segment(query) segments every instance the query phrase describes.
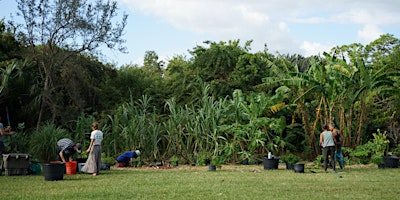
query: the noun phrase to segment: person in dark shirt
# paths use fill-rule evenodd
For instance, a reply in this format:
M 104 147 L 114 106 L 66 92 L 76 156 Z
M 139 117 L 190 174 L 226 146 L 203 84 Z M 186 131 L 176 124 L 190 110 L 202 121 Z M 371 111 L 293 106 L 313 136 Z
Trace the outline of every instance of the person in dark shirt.
M 334 124 L 330 124 L 329 128 L 330 130 L 335 136 L 334 135 L 335 141 L 335 153 L 334 158 L 335 156 L 335 162 L 338 161 L 339 163 L 340 169 L 344 169 L 344 162 L 343 155 L 342 151 L 341 142 L 343 138 L 343 137 L 339 130 L 335 128 L 335 126 Z

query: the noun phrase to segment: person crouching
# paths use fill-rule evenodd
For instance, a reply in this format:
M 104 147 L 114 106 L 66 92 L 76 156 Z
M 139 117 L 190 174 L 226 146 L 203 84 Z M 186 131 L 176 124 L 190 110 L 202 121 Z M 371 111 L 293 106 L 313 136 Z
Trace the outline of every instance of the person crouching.
M 117 157 L 118 167 L 128 167 L 130 166 L 129 163 L 131 160 L 140 156 L 140 151 L 138 150 L 134 150 L 136 151 L 127 151 L 123 153 Z

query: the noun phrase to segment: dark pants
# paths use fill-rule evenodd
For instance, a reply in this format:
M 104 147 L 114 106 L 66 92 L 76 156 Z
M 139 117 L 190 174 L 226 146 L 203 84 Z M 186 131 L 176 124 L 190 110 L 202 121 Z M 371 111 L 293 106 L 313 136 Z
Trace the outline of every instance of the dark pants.
M 328 160 L 330 164 L 330 165 L 334 168 L 332 169 L 336 171 L 335 164 L 335 160 L 334 156 L 335 152 L 335 146 L 326 146 L 328 147 L 324 147 L 324 170 L 326 171 L 328 167 Z M 330 162 L 329 159 L 329 155 L 330 157 Z
M 342 152 L 342 150 L 341 146 L 337 146 L 336 148 L 335 157 L 335 161 L 338 161 L 339 163 L 340 168 L 343 169 L 344 167 L 344 160 Z
M 66 160 L 68 163 L 71 157 L 72 159 L 73 154 L 68 154 L 64 152 L 62 152 L 63 155 L 65 160 Z M 57 146 L 57 160 L 62 161 L 62 160 L 59 154 L 61 152 L 61 148 Z
M 3 142 L 1 140 L 0 142 L 0 154 L 1 158 L 0 167 L 0 175 L 2 174 L 3 164 L 3 156 L 2 158 L 3 154 L 7 153 L 5 151 L 5 147 Z
M 120 161 L 116 161 L 118 162 L 118 167 L 129 167 L 129 162 Z

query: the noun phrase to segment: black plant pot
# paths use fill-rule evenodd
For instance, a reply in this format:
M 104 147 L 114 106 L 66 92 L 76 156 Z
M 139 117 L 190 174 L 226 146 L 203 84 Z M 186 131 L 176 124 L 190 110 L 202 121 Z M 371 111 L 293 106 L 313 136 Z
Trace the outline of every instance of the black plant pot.
M 264 169 L 267 170 L 278 169 L 279 163 L 279 158 L 275 157 L 270 159 L 267 158 L 269 157 L 264 157 L 263 159 Z
M 242 165 L 249 165 L 249 160 L 247 159 L 245 159 L 242 161 Z
M 304 173 L 304 164 L 294 164 L 293 167 L 295 172 L 298 173 Z
M 88 158 L 78 158 L 76 159 L 77 163 L 86 163 L 87 159 Z
M 384 164 L 385 168 L 398 168 L 399 166 L 399 157 L 393 156 L 384 156 L 383 159 L 384 160 Z
M 211 171 L 216 171 L 216 166 L 214 165 L 208 165 L 208 170 Z
M 46 181 L 63 180 L 64 172 L 66 168 L 65 165 L 65 163 L 60 162 L 58 163 L 45 163 L 43 166 L 43 171 L 45 178 Z

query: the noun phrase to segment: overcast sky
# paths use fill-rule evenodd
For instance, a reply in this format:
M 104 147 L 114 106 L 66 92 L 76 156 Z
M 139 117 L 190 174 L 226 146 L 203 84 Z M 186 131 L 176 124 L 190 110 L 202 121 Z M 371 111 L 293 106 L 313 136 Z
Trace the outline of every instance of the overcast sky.
M 120 13 L 126 12 L 129 16 L 125 37 L 129 54 L 105 51 L 108 60 L 118 65 L 133 63 L 141 64 L 146 50 L 154 50 L 161 59 L 167 60 L 175 55 L 189 55 L 188 50 L 192 49 L 197 45 L 202 45 L 204 40 L 209 40 L 217 42 L 240 39 L 243 45 L 246 40 L 253 40 L 251 48 L 254 52 L 263 50 L 266 43 L 270 53 L 292 54 L 297 53 L 305 56 L 316 55 L 323 51 L 328 51 L 334 46 L 355 43 L 367 44 L 385 33 L 393 34 L 396 38 L 400 38 L 400 0 L 394 0 L 117 0 L 120 8 Z M 9 18 L 9 13 L 17 9 L 14 0 L 0 0 L 1 17 Z

